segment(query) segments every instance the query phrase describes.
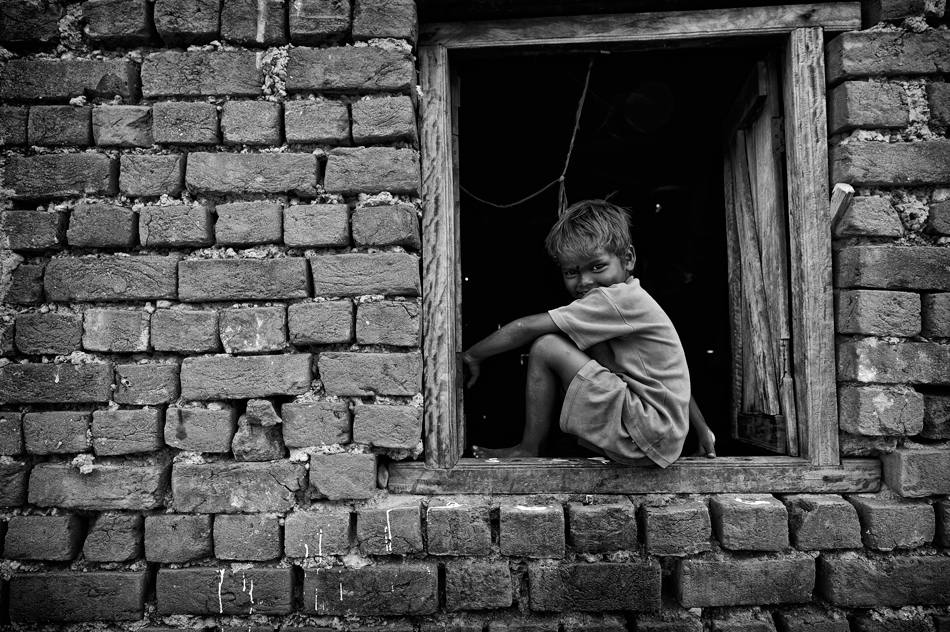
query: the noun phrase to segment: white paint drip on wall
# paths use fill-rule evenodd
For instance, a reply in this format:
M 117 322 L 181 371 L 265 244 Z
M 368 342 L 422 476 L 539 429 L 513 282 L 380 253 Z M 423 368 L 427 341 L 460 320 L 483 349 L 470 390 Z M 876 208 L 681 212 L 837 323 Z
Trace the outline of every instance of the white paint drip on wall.
M 218 595 L 219 607 L 219 614 L 223 614 L 222 588 L 225 574 L 225 570 L 223 569 L 219 571 Z
M 386 510 L 386 525 L 384 534 L 387 552 L 391 554 L 393 549 L 392 544 L 392 535 L 390 515 L 392 510 L 392 508 Z
M 255 41 L 258 43 L 263 43 L 265 34 L 267 13 L 266 14 L 268 0 L 258 0 L 258 6 L 257 27 L 255 37 Z

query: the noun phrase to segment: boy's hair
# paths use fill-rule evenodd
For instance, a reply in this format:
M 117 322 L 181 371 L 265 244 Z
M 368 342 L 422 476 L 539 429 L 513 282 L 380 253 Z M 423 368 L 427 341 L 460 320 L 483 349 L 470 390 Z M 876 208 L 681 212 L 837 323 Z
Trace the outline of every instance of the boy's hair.
M 589 254 L 600 248 L 609 253 L 614 254 L 622 258 L 632 244 L 629 214 L 627 210 L 603 200 L 585 200 L 576 203 L 567 208 L 549 232 L 545 240 L 545 247 L 549 255 L 557 261 L 559 253 Z

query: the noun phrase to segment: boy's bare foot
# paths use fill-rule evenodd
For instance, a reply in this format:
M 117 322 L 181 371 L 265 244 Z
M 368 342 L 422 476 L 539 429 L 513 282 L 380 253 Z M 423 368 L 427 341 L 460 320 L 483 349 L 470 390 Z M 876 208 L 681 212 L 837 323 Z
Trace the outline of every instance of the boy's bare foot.
M 501 458 L 524 457 L 534 457 L 538 456 L 537 452 L 524 447 L 519 444 L 508 448 L 498 448 L 494 449 L 473 445 L 472 452 L 476 458 Z

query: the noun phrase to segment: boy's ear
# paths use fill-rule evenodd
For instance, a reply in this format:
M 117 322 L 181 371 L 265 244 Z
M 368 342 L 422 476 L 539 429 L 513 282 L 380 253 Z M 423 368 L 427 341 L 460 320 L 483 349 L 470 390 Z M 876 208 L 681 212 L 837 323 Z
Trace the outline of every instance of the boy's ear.
M 631 244 L 625 254 L 624 263 L 625 270 L 631 272 L 634 270 L 636 261 L 636 254 L 634 249 Z

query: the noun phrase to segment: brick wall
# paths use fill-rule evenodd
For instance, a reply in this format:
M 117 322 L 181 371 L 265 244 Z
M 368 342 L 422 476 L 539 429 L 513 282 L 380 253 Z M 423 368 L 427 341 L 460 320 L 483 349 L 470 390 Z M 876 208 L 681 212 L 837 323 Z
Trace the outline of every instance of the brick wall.
M 655 630 L 915 630 L 950 630 L 950 356 L 950 249 L 950 90 L 950 36 L 935 25 L 943 3 L 878 0 L 865 7 L 876 29 L 842 35 L 827 45 L 832 177 L 857 187 L 856 202 L 835 227 L 842 454 L 881 456 L 888 488 L 874 495 L 809 495 L 422 497 L 379 490 L 379 464 L 420 455 L 422 422 L 418 132 L 415 117 L 416 10 L 411 0 L 0 0 L 0 39 L 7 50 L 0 71 L 0 150 L 4 182 L 0 220 L 0 623 L 88 630 L 91 621 L 144 630 Z

